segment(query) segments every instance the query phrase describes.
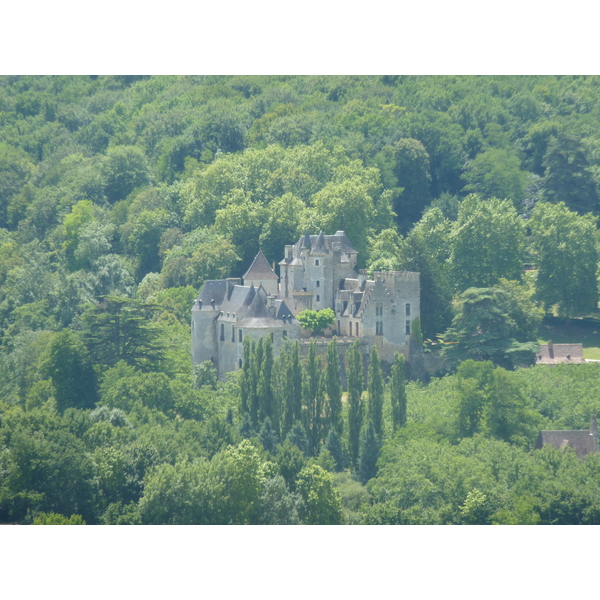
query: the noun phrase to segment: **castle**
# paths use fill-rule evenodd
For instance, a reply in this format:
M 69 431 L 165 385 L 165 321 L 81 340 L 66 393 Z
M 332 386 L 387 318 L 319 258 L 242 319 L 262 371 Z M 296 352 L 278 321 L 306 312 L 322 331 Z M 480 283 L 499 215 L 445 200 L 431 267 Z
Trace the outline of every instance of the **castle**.
M 420 273 L 391 271 L 374 273 L 374 280 L 368 280 L 366 270 L 357 270 L 357 252 L 344 232 L 339 230 L 333 235 L 324 235 L 322 231 L 317 235 L 304 234 L 295 245 L 286 245 L 284 257 L 279 264 L 281 279 L 275 274 L 261 250 L 243 277 L 206 281 L 192 309 L 192 364 L 212 361 L 222 379 L 225 373 L 241 368 L 243 359 L 243 341 L 248 335 L 255 339 L 272 333 L 275 355 L 288 340 L 299 340 L 304 334 L 295 315 L 306 309 L 319 310 L 327 308 L 334 309 L 336 320 L 328 333 L 350 341 L 360 337 L 364 354 L 375 344 L 383 361 L 392 362 L 394 353 L 400 352 L 409 357 L 409 346 L 414 320 L 420 317 Z

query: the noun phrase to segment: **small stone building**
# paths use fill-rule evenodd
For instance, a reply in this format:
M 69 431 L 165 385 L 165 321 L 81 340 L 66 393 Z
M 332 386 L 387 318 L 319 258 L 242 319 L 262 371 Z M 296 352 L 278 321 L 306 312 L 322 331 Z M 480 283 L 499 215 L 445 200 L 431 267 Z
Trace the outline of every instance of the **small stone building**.
M 540 349 L 536 357 L 536 364 L 554 365 L 557 364 L 584 363 L 583 350 L 582 344 L 555 344 L 549 340 L 548 344 L 540 345 Z
M 580 459 L 585 457 L 587 454 L 594 453 L 599 451 L 599 445 L 598 430 L 596 416 L 592 415 L 591 421 L 589 430 L 555 430 L 541 431 L 535 444 L 534 449 L 540 449 L 546 444 L 558 449 L 564 450 L 568 447 L 573 448 Z

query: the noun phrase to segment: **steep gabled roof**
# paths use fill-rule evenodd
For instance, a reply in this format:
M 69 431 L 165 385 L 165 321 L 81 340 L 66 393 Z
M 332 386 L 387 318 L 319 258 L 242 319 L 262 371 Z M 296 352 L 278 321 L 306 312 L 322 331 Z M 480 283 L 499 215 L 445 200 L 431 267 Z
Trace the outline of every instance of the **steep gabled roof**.
M 249 269 L 243 277 L 244 281 L 249 280 L 265 280 L 269 279 L 278 280 L 278 276 L 274 273 L 262 251 L 260 250 Z

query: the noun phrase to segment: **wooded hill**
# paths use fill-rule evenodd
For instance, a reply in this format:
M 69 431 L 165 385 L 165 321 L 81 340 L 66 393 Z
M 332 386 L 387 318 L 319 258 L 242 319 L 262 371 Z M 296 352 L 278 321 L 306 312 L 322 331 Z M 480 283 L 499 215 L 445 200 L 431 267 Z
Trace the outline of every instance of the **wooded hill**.
M 547 312 L 570 318 L 594 314 L 598 305 L 596 217 L 600 208 L 600 112 L 597 77 L 104 77 L 0 77 L 0 521 L 15 523 L 82 515 L 87 522 L 595 522 L 600 504 L 597 487 L 588 483 L 597 457 L 579 463 L 567 454 L 529 452 L 539 428 L 588 427 L 590 411 L 598 411 L 594 364 L 565 370 L 513 369 L 532 360 L 540 318 Z M 370 409 L 372 395 L 358 381 L 333 422 L 330 411 L 333 389 L 311 380 L 311 365 L 296 365 L 290 348 L 284 370 L 299 388 L 295 406 L 283 395 L 264 435 L 265 419 L 248 401 L 259 407 L 271 382 L 259 353 L 255 370 L 216 384 L 208 367 L 193 373 L 189 357 L 189 309 L 204 280 L 243 274 L 260 247 L 271 262 L 306 229 L 347 232 L 367 270 L 406 269 L 422 273 L 422 330 L 425 340 L 444 336 L 450 374 L 427 385 L 382 383 L 382 420 Z M 475 475 L 441 480 L 424 463 L 399 456 L 446 457 L 448 474 L 485 456 L 484 446 L 507 463 L 464 468 Z M 381 491 L 396 489 L 386 477 L 414 477 L 429 491 L 409 498 Z M 559 373 L 582 393 L 556 400 L 549 381 Z M 407 421 L 394 417 L 394 389 L 407 389 Z M 518 454 L 524 465 L 518 474 L 501 475 Z M 476 406 L 477 420 L 460 420 L 467 406 Z M 219 514 L 210 511 L 226 497 L 232 502 Z M 372 464 L 361 472 L 361 446 Z M 496 420 L 501 400 L 507 423 Z M 322 398 L 322 414 L 315 413 L 315 399 Z M 551 487 L 563 500 L 552 505 Z M 480 367 L 460 367 L 475 358 Z

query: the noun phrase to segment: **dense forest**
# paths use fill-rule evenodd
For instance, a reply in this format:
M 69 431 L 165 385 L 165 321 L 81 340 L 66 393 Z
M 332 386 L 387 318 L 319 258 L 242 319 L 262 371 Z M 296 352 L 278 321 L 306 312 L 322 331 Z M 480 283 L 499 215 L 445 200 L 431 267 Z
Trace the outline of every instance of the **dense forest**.
M 142 524 L 590 524 L 600 522 L 600 454 L 578 459 L 572 451 L 532 450 L 540 429 L 586 429 L 600 406 L 600 369 L 597 364 L 533 366 L 541 319 L 594 317 L 598 307 L 598 216 L 600 212 L 600 77 L 506 76 L 203 76 L 0 76 L 0 523 Z M 374 349 L 366 367 L 356 347 L 347 353 L 343 386 L 336 349 L 320 357 L 312 347 L 304 361 L 293 344 L 275 358 L 270 340 L 246 344 L 244 368 L 219 382 L 209 364 L 192 368 L 190 356 L 190 309 L 204 281 L 243 274 L 260 248 L 274 262 L 305 231 L 345 231 L 359 252 L 360 268 L 421 272 L 421 319 L 416 337 L 426 353 L 440 353 L 445 367 L 426 381 L 416 381 L 400 355 L 390 369 L 381 365 Z

